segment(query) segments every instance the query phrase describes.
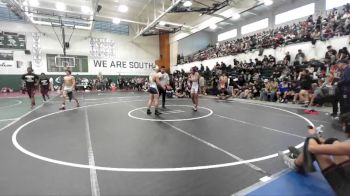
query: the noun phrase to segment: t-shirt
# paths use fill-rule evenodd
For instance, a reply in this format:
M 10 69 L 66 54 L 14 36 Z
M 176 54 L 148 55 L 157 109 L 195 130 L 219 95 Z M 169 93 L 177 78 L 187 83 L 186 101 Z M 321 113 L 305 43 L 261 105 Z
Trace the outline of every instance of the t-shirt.
M 24 80 L 26 84 L 26 88 L 33 88 L 38 80 L 39 78 L 36 74 L 32 73 L 28 73 L 23 75 L 22 76 L 22 80 Z
M 291 56 L 290 55 L 286 55 L 284 59 L 285 60 L 290 62 L 291 58 Z
M 301 78 L 300 83 L 301 89 L 306 90 L 311 90 L 311 87 L 312 81 L 310 77 L 311 76 L 306 76 L 303 78 Z
M 169 75 L 167 73 L 161 74 L 163 73 L 159 72 L 159 78 L 160 82 L 164 87 L 169 81 Z
M 49 79 L 47 78 L 43 78 L 39 80 L 39 83 L 42 88 L 48 88 L 50 83 Z
M 286 83 L 286 84 L 282 82 L 281 82 L 278 87 L 279 91 L 282 93 L 288 92 L 289 90 L 289 83 Z

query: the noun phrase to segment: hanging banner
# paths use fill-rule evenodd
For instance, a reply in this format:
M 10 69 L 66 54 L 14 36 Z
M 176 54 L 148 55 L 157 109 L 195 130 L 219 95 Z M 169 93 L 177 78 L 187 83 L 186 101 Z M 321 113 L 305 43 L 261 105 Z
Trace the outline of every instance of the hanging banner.
M 155 65 L 154 63 L 150 61 L 134 60 L 117 60 L 97 59 L 93 59 L 89 64 L 92 72 L 98 73 L 100 72 L 104 74 L 113 75 L 147 75 L 151 73 L 152 72 Z

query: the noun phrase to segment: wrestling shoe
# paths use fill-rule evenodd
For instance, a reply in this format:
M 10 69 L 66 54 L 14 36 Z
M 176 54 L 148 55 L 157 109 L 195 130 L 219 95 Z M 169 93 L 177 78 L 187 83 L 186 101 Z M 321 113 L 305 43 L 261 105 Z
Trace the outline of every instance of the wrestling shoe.
M 157 110 L 155 110 L 155 115 L 158 116 L 162 114 L 162 113 Z
M 147 108 L 147 115 L 151 115 L 152 113 L 149 108 L 148 110 Z
M 281 158 L 283 160 L 284 164 L 288 166 L 288 168 L 292 169 L 293 170 L 297 171 L 297 166 L 295 164 L 295 159 L 292 159 L 290 158 L 281 151 L 279 152 L 278 153 L 279 158 Z

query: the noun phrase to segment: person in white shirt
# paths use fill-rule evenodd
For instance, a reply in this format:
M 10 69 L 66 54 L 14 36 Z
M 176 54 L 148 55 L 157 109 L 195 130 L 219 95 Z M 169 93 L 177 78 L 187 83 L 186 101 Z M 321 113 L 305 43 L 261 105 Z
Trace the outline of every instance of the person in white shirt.
M 159 74 L 159 78 L 161 86 L 166 87 L 168 86 L 169 82 L 169 75 L 166 73 L 165 68 L 166 67 L 162 66 L 159 73 L 157 74 Z M 168 89 L 164 88 L 159 88 L 159 96 L 162 95 L 162 109 L 163 109 L 167 108 L 165 107 L 166 95 L 166 90 Z

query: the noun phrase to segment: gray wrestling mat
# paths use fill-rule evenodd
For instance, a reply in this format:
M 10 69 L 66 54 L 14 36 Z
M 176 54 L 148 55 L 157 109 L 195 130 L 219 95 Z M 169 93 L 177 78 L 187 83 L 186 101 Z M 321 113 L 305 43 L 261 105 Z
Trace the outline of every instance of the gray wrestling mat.
M 65 112 L 58 111 L 61 101 L 61 97 L 56 97 L 20 118 L 16 119 L 12 124 L 0 132 L 0 152 L 1 156 L 0 179 L 0 195 L 230 195 L 256 183 L 263 177 L 272 175 L 286 168 L 276 156 L 278 151 L 286 150 L 288 146 L 300 146 L 306 135 L 306 126 L 310 124 L 325 126 L 325 136 L 342 137 L 342 133 L 334 128 L 332 120 L 324 113 L 317 115 L 304 115 L 303 109 L 282 107 L 235 101 L 219 101 L 207 98 L 200 98 L 200 107 L 197 113 L 191 110 L 192 105 L 190 99 L 167 99 L 167 109 L 160 117 L 147 116 L 145 106 L 149 95 L 142 93 L 117 92 L 119 93 L 93 93 L 77 94 L 82 106 L 76 110 L 73 103 L 68 104 Z M 7 110 L 5 102 L 0 110 L 4 119 Z M 25 99 L 22 107 L 28 107 L 30 101 Z M 7 101 L 0 98 L 0 103 Z

